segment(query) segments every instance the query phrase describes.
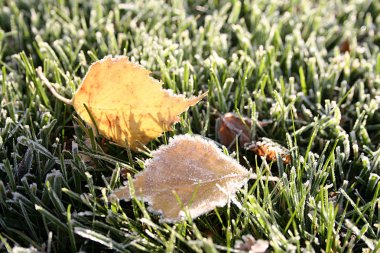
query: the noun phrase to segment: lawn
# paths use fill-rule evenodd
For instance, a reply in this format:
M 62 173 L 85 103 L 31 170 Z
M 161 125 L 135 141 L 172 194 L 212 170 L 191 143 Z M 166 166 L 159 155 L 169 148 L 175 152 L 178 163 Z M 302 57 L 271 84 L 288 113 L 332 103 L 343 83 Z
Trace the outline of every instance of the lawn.
M 0 160 L 0 251 L 21 252 L 240 252 L 249 251 L 249 237 L 269 242 L 268 252 L 380 252 L 380 2 L 373 0 L 324 1 L 236 0 L 162 1 L 135 0 L 126 2 L 99 0 L 90 1 L 80 0 L 0 0 L 0 54 L 1 74 Z M 131 202 L 110 200 L 108 196 L 136 173 L 144 169 L 144 162 L 151 157 L 150 152 L 139 153 L 117 146 L 88 127 L 72 107 L 55 98 L 35 71 L 41 66 L 47 78 L 62 96 L 71 98 L 93 62 L 108 55 L 122 55 L 152 71 L 152 76 L 162 81 L 165 88 L 188 97 L 208 91 L 208 96 L 183 114 L 173 130 L 146 144 L 152 152 L 168 142 L 171 137 L 188 133 L 204 136 L 214 141 L 224 152 L 261 177 L 249 180 L 237 193 L 235 200 L 195 219 L 188 218 L 178 223 L 160 223 L 160 216 L 149 211 L 148 204 L 133 198 Z M 237 145 L 222 147 L 217 133 L 220 116 L 229 112 L 251 119 L 250 137 L 254 141 L 270 138 L 288 149 L 292 162 L 268 161 Z M 277 181 L 269 181 L 268 177 L 277 177 Z

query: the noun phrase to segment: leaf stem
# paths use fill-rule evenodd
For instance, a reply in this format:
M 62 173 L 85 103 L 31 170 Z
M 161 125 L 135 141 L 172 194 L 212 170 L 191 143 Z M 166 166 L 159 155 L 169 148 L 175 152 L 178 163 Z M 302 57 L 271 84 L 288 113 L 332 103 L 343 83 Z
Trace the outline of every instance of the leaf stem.
M 38 67 L 36 70 L 37 73 L 39 77 L 43 82 L 49 89 L 52 94 L 58 99 L 62 101 L 62 102 L 66 104 L 71 105 L 73 104 L 72 99 L 67 99 L 69 98 L 64 97 L 58 93 L 48 80 L 44 74 L 41 67 Z

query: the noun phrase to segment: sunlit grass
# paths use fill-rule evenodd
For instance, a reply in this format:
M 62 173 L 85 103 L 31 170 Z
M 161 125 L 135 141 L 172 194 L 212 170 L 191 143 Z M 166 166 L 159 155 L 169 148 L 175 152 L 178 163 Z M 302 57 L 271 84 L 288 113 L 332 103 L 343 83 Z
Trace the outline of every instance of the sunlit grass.
M 376 1 L 321 1 L 317 4 L 312 1 L 132 1 L 124 4 L 113 1 L 0 1 L 0 52 L 1 76 L 0 157 L 0 250 L 17 252 L 21 247 L 44 252 L 97 252 L 108 249 L 124 252 L 215 252 L 220 251 L 235 252 L 234 243 L 247 233 L 270 242 L 270 250 L 277 252 L 354 252 L 364 249 L 375 252 L 380 250 L 380 39 L 380 3 Z M 189 96 L 209 90 L 208 98 L 182 115 L 174 130 L 147 145 L 153 151 L 175 134 L 192 133 L 206 136 L 217 141 L 216 127 L 218 115 L 228 112 L 235 112 L 253 119 L 252 139 L 268 137 L 289 148 L 292 158 L 292 164 L 268 163 L 244 150 L 229 150 L 230 154 L 258 174 L 279 176 L 280 182 L 269 182 L 264 178 L 252 180 L 238 194 L 239 207 L 232 203 L 194 220 L 189 219 L 177 224 L 159 224 L 159 218 L 148 211 L 145 203 L 135 200 L 131 203 L 110 203 L 107 196 L 127 179 L 127 172 L 139 172 L 150 153 L 137 154 L 113 145 L 99 138 L 77 118 L 72 108 L 55 99 L 34 71 L 39 65 L 60 94 L 70 98 L 92 62 L 110 54 L 122 54 L 151 70 L 153 76 L 163 81 L 165 87 Z M 259 127 L 258 121 L 271 122 L 266 127 Z

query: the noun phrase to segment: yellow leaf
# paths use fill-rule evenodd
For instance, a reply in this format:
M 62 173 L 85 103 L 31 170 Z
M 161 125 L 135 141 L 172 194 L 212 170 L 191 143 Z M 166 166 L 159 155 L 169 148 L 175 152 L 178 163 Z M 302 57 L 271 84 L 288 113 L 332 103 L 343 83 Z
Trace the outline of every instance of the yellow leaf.
M 160 136 L 162 132 L 171 130 L 172 125 L 180 120 L 178 115 L 187 110 L 188 107 L 194 105 L 207 95 L 205 94 L 200 96 L 187 99 L 182 95 L 175 95 L 169 90 L 162 89 L 162 83 L 151 77 L 149 71 L 138 65 L 130 62 L 126 57 L 117 57 L 115 58 L 108 57 L 94 63 L 89 70 L 73 99 L 73 105 L 78 114 L 88 123 L 91 125 L 92 121 L 84 105 L 87 105 L 100 133 L 122 146 L 126 146 L 126 142 L 134 151 L 151 140 Z
M 207 212 L 212 210 L 218 206 L 224 206 L 228 200 L 249 178 L 249 172 L 235 160 L 226 155 L 211 141 L 207 140 L 200 136 L 180 135 L 170 139 L 169 145 L 163 145 L 157 150 L 152 153 L 153 158 L 146 161 L 144 170 L 136 175 L 133 181 L 136 197 L 148 202 L 151 206 L 151 210 L 159 213 L 163 215 L 162 221 L 169 222 L 175 222 L 184 217 L 184 210 L 178 202 L 176 196 L 180 199 L 181 203 L 186 207 L 191 217 L 194 218 Z M 114 194 L 120 199 L 128 200 L 131 198 L 127 185 L 115 191 Z
M 113 58 L 109 56 L 91 65 L 82 83 L 74 95 L 71 101 L 64 98 L 55 91 L 43 75 L 41 69 L 37 69 L 40 76 L 48 86 L 55 96 L 65 102 L 73 105 L 76 111 L 84 121 L 94 128 L 95 123 L 99 133 L 121 146 L 128 146 L 133 150 L 137 150 L 150 141 L 158 137 L 165 131 L 170 131 L 175 123 L 179 121 L 178 115 L 187 110 L 189 106 L 193 106 L 208 94 L 207 93 L 187 99 L 184 95 L 179 95 L 173 94 L 171 90 L 166 90 L 162 88 L 162 83 L 150 76 L 150 72 L 141 66 L 131 62 L 125 56 L 120 56 Z

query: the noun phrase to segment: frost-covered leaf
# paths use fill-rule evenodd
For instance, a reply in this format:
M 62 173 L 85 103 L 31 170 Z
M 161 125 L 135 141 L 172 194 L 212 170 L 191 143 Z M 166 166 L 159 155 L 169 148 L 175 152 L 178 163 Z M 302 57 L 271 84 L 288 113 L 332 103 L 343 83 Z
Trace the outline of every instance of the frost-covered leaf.
M 237 240 L 235 244 L 235 249 L 236 249 L 242 252 L 255 253 L 265 253 L 269 246 L 269 242 L 261 239 L 257 240 L 250 234 L 242 236 L 242 240 Z
M 169 144 L 160 146 L 160 148 L 152 153 L 153 158 L 146 161 L 144 170 L 136 175 L 133 181 L 136 197 L 149 203 L 151 211 L 157 212 L 163 215 L 162 221 L 169 222 L 175 222 L 180 220 L 185 215 L 184 210 L 178 202 L 176 196 L 180 199 L 182 204 L 186 207 L 191 217 L 194 218 L 207 212 L 212 210 L 216 207 L 224 206 L 228 200 L 249 178 L 249 172 L 235 160 L 225 154 L 211 141 L 199 136 L 181 135 L 170 139 Z M 115 195 L 120 199 L 129 200 L 131 197 L 128 188 L 130 187 L 126 186 L 114 191 Z

